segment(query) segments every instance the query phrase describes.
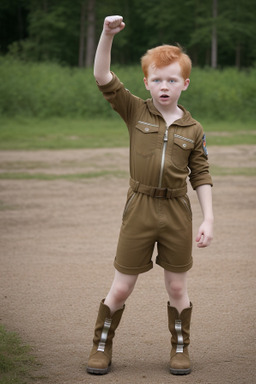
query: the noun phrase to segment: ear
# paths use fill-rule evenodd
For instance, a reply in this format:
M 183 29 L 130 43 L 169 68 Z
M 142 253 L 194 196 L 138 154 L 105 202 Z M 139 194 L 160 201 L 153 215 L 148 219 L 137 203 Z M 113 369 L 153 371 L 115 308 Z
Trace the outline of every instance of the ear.
M 184 86 L 183 91 L 187 90 L 188 87 L 190 83 L 190 79 L 188 78 L 184 80 Z
M 143 78 L 145 86 L 147 90 L 149 90 L 148 83 L 148 81 L 146 77 L 144 77 L 144 80 Z

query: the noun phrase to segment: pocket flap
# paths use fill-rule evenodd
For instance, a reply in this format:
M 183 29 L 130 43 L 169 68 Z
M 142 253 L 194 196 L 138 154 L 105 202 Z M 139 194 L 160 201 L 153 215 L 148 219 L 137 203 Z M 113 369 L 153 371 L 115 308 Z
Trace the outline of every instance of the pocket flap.
M 175 135 L 174 136 L 174 143 L 180 147 L 181 148 L 185 150 L 189 150 L 194 148 L 194 141 L 190 139 L 181 136 Z
M 146 134 L 151 133 L 155 133 L 159 131 L 159 126 L 152 124 L 146 122 L 138 121 L 136 125 L 136 128 L 142 132 Z

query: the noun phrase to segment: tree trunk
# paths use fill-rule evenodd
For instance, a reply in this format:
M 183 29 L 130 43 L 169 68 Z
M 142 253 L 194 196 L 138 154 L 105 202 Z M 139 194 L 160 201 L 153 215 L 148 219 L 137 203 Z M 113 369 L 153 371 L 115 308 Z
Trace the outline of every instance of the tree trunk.
M 211 58 L 211 67 L 215 69 L 216 67 L 217 69 L 217 25 L 216 27 L 217 13 L 218 2 L 217 0 L 213 0 L 212 4 L 212 8 L 213 14 L 212 13 L 213 18 L 212 35 L 212 39 Z
M 78 65 L 80 68 L 84 66 L 84 59 L 85 41 L 85 23 L 86 5 L 86 1 L 83 1 L 81 4 L 80 26 L 80 33 L 79 48 L 79 52 Z
M 95 52 L 95 23 L 95 8 L 96 0 L 88 0 L 87 17 L 87 38 L 86 51 L 85 66 L 90 68 L 93 64 Z
M 48 2 L 49 1 L 45 0 L 43 2 L 43 9 L 46 14 L 48 11 Z
M 18 22 L 18 31 L 19 41 L 21 41 L 24 37 L 24 27 L 22 14 L 22 10 L 20 5 L 18 5 L 17 14 L 18 18 L 17 16 Z
M 238 43 L 236 46 L 236 65 L 237 69 L 240 69 L 241 65 L 241 45 Z

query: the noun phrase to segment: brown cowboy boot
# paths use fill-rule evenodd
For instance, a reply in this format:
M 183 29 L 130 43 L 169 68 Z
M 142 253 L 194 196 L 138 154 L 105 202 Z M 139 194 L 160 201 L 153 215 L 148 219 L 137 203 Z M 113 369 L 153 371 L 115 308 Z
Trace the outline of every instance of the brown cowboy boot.
M 93 341 L 93 347 L 90 354 L 88 363 L 87 368 L 87 372 L 93 374 L 104 374 L 108 373 L 111 364 L 112 354 L 112 340 L 115 334 L 115 331 L 117 328 L 121 319 L 125 306 L 121 309 L 118 310 L 111 316 L 110 308 L 105 304 L 103 299 L 100 304 L 97 320 L 96 320 L 94 336 Z
M 170 357 L 170 373 L 177 375 L 183 375 L 191 373 L 191 364 L 188 351 L 188 347 L 190 343 L 190 327 L 192 308 L 192 303 L 190 303 L 190 307 L 185 309 L 179 314 L 176 308 L 170 306 L 170 304 L 168 301 L 168 321 L 169 329 L 172 335 L 171 340 L 172 347 Z

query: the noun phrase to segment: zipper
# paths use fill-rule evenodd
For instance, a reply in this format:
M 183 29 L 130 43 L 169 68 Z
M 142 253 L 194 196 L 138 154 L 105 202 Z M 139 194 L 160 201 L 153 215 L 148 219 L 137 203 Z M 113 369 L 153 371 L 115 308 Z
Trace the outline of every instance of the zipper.
M 174 134 L 174 137 L 178 138 L 183 140 L 194 144 L 194 140 L 187 138 L 184 137 L 180 135 L 176 134 Z
M 164 141 L 162 155 L 161 163 L 160 174 L 158 188 L 161 188 L 162 184 L 163 173 L 165 160 L 166 150 L 166 148 L 168 140 L 168 131 L 169 127 L 167 125 L 166 130 L 164 136 Z

